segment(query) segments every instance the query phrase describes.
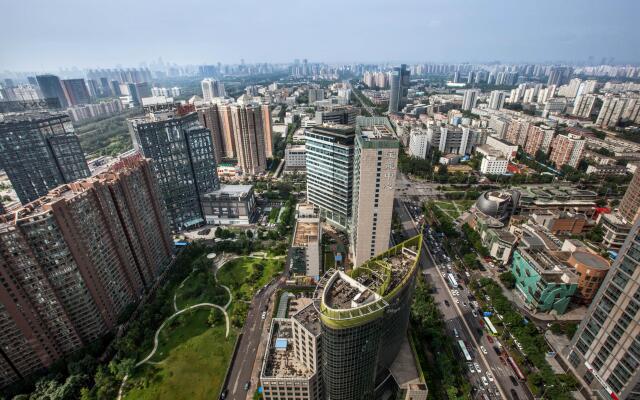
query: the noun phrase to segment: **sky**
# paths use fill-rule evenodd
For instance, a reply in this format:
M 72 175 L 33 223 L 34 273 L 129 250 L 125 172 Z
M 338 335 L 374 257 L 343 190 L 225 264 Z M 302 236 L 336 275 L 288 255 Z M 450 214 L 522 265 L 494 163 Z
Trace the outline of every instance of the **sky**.
M 586 61 L 590 55 L 598 62 L 604 57 L 614 57 L 616 62 L 640 62 L 640 0 L 266 0 L 1 0 L 2 30 L 0 37 L 0 70 L 25 71 L 53 71 L 59 68 L 136 67 L 161 57 L 164 61 L 179 64 L 223 63 L 284 62 L 306 58 L 311 62 L 531 62 Z

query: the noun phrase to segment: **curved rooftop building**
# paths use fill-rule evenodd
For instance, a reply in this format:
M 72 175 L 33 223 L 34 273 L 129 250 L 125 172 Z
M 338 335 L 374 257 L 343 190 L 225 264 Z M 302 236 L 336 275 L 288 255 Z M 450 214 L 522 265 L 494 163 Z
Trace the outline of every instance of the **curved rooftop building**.
M 475 206 L 478 211 L 480 211 L 486 215 L 499 220 L 502 222 L 506 222 L 514 212 L 518 204 L 520 196 L 519 192 L 515 190 L 506 190 L 502 191 L 488 191 L 483 193 L 477 200 Z
M 325 395 L 327 399 L 353 400 L 374 398 L 377 377 L 390 367 L 398 353 L 409 322 L 410 306 L 417 271 L 422 240 L 421 236 L 416 236 L 370 259 L 350 273 L 333 270 L 327 271 L 319 283 L 314 296 L 314 303 L 320 315 L 322 335 L 322 366 Z
M 574 268 L 578 277 L 577 302 L 584 304 L 590 304 L 596 294 L 606 275 L 610 268 L 610 262 L 599 255 L 586 251 L 576 251 L 572 253 L 567 262 L 570 266 Z

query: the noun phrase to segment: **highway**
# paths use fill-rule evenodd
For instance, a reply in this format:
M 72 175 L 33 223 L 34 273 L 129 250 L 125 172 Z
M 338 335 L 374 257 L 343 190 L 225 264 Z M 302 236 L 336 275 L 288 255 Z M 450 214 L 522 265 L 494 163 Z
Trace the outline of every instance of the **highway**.
M 529 398 L 525 388 L 525 383 L 516 381 L 517 385 L 513 384 L 510 376 L 515 378 L 509 366 L 505 365 L 493 349 L 495 342 L 490 344 L 488 337 L 482 329 L 477 318 L 473 316 L 470 306 L 469 293 L 465 284 L 463 289 L 458 289 L 459 294 L 452 292 L 443 275 L 447 273 L 446 260 L 442 258 L 445 250 L 437 250 L 436 244 L 429 240 L 428 235 L 423 244 L 424 253 L 421 258 L 421 266 L 425 279 L 431 284 L 434 289 L 433 295 L 444 317 L 445 323 L 451 336 L 455 336 L 455 332 L 459 333 L 455 340 L 463 340 L 466 344 L 473 361 L 468 367 L 467 374 L 470 382 L 477 390 L 473 397 L 482 399 L 483 393 L 490 399 L 517 399 L 524 400 Z M 401 223 L 406 237 L 410 237 L 419 233 L 418 229 L 404 200 L 397 198 L 393 205 Z M 486 371 L 491 371 L 494 382 L 489 382 Z M 482 373 L 478 373 L 473 363 L 478 363 Z M 480 346 L 485 347 L 486 355 L 482 352 Z M 487 385 L 483 384 L 482 376 L 487 380 Z M 517 398 L 513 396 L 511 390 L 516 392 Z

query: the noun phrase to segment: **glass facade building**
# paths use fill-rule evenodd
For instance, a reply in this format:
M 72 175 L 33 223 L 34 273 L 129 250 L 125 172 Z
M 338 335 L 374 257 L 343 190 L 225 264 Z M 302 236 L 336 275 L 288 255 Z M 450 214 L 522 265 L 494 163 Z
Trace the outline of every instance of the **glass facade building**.
M 173 110 L 150 113 L 146 118 L 130 120 L 131 132 L 134 147 L 146 157 L 153 160 L 152 167 L 165 202 L 172 230 L 179 231 L 203 224 L 205 220 L 201 197 L 206 193 L 219 189 L 220 185 L 216 169 L 216 163 L 210 131 L 201 125 L 195 112 L 183 116 L 175 114 Z
M 399 67 L 394 68 L 390 75 L 390 94 L 388 111 L 391 113 L 400 111 L 406 102 L 407 95 L 410 82 L 410 72 L 407 68 L 407 64 L 403 64 Z
M 90 176 L 90 172 L 78 139 L 75 135 L 70 118 L 67 114 L 37 113 L 28 113 L 9 117 L 0 122 L 0 167 L 5 170 L 21 203 L 25 204 L 45 195 L 52 189 L 62 184 Z
M 342 125 L 336 125 L 329 127 L 315 127 L 307 130 L 305 134 L 307 185 L 307 200 L 319 208 L 321 216 L 329 223 L 341 229 L 346 229 L 351 218 L 353 183 L 353 164 L 355 131 L 353 127 Z

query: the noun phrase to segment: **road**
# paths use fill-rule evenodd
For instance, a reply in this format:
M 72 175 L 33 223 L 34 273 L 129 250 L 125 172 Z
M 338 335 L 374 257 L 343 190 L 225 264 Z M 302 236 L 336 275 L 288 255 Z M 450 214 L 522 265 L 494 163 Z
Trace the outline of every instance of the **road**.
M 508 366 L 504 365 L 493 349 L 493 344 L 489 342 L 480 325 L 477 318 L 473 316 L 468 297 L 470 294 L 465 286 L 456 297 L 442 275 L 446 268 L 438 254 L 432 254 L 435 244 L 425 240 L 423 248 L 424 253 L 421 258 L 421 267 L 426 280 L 431 284 L 434 289 L 433 295 L 444 317 L 445 323 L 452 337 L 457 332 L 459 336 L 456 340 L 463 340 L 466 344 L 474 362 L 479 364 L 482 373 L 475 372 L 467 374 L 472 385 L 479 389 L 476 398 L 481 398 L 481 394 L 486 394 L 491 399 L 512 399 L 511 390 L 515 390 L 519 399 L 523 400 L 529 398 L 522 381 L 514 386 L 509 377 L 514 375 Z M 416 225 L 403 199 L 397 199 L 393 204 L 407 238 L 419 233 Z M 481 379 L 490 369 L 495 380 L 486 387 Z M 487 350 L 487 354 L 483 354 L 479 346 L 483 346 Z
M 352 89 L 352 93 L 357 97 L 362 107 L 366 109 L 368 113 L 372 116 L 376 116 L 377 114 L 374 108 L 370 106 L 367 105 L 364 100 L 364 95 L 362 95 L 360 91 L 354 88 L 353 87 L 350 82 L 346 81 L 344 83 L 348 83 L 350 88 Z

